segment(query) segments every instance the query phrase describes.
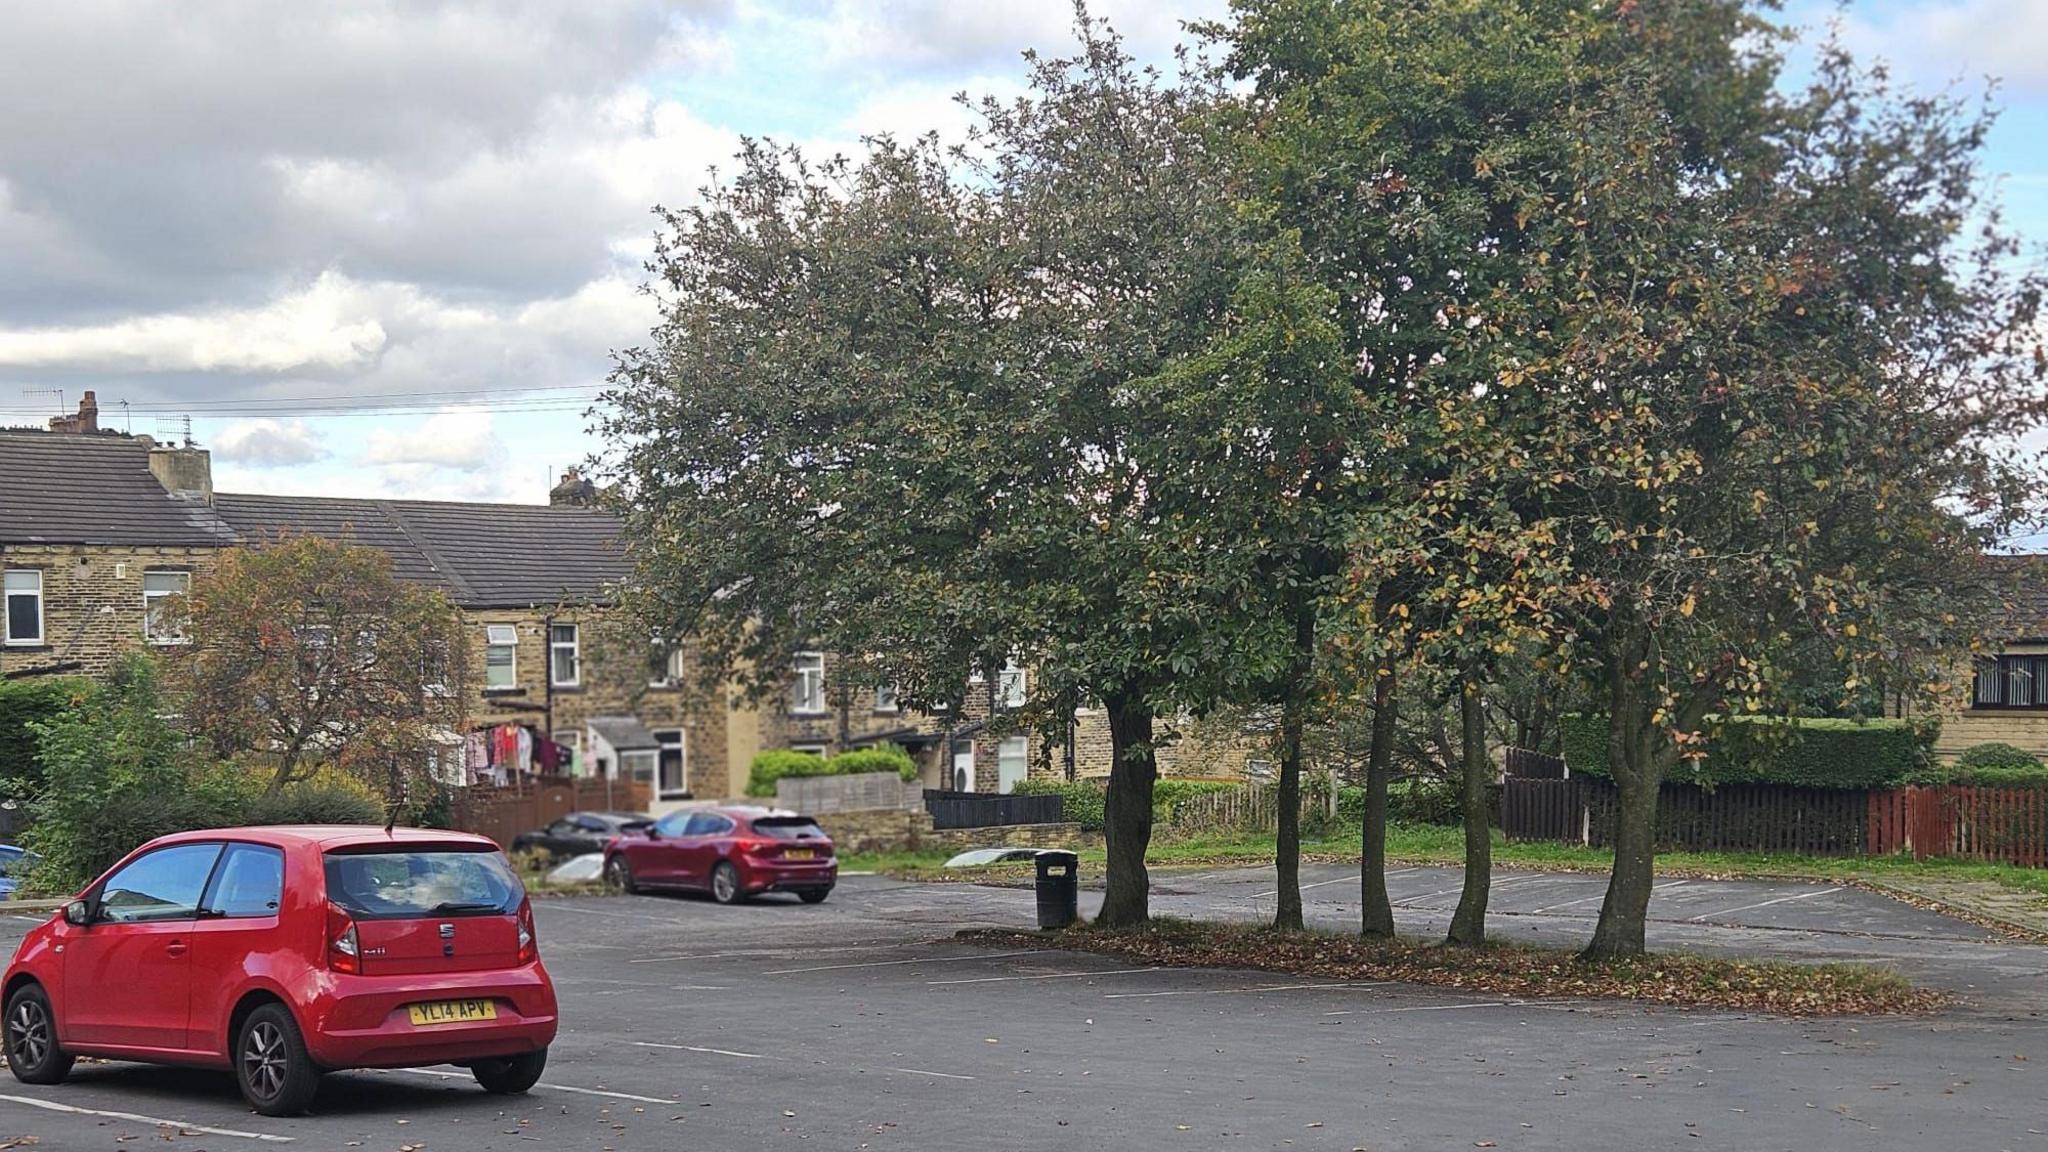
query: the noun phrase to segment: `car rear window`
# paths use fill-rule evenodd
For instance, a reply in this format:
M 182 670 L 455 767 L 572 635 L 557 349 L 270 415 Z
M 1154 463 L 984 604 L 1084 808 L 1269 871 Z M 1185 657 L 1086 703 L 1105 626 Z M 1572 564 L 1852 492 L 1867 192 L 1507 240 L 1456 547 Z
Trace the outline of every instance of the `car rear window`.
M 357 918 L 388 919 L 507 914 L 516 912 L 524 896 L 520 881 L 495 850 L 452 848 L 329 853 L 324 861 L 328 898 Z
M 824 838 L 826 834 L 814 820 L 806 817 L 764 817 L 753 820 L 752 825 L 757 834 L 783 840 L 794 840 L 806 838 Z

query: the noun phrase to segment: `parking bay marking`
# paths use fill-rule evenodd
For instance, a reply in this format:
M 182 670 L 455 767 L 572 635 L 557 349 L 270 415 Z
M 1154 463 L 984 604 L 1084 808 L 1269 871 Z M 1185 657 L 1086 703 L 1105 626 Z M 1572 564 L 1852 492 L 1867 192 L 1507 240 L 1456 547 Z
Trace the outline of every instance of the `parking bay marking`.
M 1346 876 L 1300 885 L 1299 890 L 1303 891 L 1332 884 L 1358 882 L 1358 876 Z M 1253 894 L 1245 899 L 1257 899 L 1278 896 L 1278 889 Z M 1419 871 L 1419 868 L 1408 868 L 1386 873 L 1387 878 Z
M 927 957 L 882 961 L 829 965 L 766 971 L 762 975 L 773 976 L 876 967 L 959 962 L 975 960 L 991 960 L 1043 954 L 1053 951 L 1052 949 L 1034 949 L 1028 950 L 947 957 Z
M 927 986 L 1066 979 L 1146 973 L 1160 971 L 1158 966 L 1117 970 L 1097 970 L 1040 974 L 999 976 L 926 981 Z
M 151 1125 L 160 1128 L 172 1128 L 184 1133 L 194 1133 L 277 1143 L 292 1142 L 293 1137 L 208 1126 L 179 1120 L 166 1119 L 128 1112 L 88 1108 L 18 1095 L 0 1094 L 0 1100 L 16 1103 L 44 1110 L 125 1120 Z
M 1112 993 L 1103 995 L 1103 999 L 1148 998 L 1249 993 L 1300 990 L 1362 989 L 1383 986 L 1395 982 L 1391 981 L 1371 981 L 1363 982 L 1269 984 L 1234 988 L 1177 990 L 1136 993 Z
M 1726 917 L 1736 913 L 1759 909 L 1782 903 L 1801 900 L 1830 894 L 1842 890 L 1839 886 L 1825 889 L 1789 895 L 1722 911 L 1716 910 L 1689 917 L 1688 922 L 1695 922 L 1717 916 Z
M 635 1046 L 652 1049 L 683 1051 L 702 1054 L 712 1054 L 738 1058 L 775 1061 L 781 1058 L 769 1055 L 747 1053 L 708 1047 L 638 1041 L 632 1042 Z M 883 1069 L 888 1072 L 969 1081 L 977 1079 L 973 1076 L 902 1067 L 892 1067 Z
M 654 1104 L 673 1105 L 679 1102 L 674 1098 L 658 1098 L 604 1090 L 574 1087 L 544 1082 L 535 1086 L 542 1090 L 594 1096 Z M 397 1072 L 441 1078 L 472 1080 L 473 1074 L 465 1072 L 446 1072 L 434 1069 L 408 1068 L 391 1070 Z

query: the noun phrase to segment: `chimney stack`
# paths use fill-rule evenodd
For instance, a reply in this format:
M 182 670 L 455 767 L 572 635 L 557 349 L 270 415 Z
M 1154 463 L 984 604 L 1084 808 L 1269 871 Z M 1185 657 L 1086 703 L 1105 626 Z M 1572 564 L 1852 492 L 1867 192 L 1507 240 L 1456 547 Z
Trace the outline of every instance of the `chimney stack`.
M 202 448 L 171 445 L 152 445 L 149 450 L 149 465 L 151 473 L 172 496 L 212 505 L 214 494 L 210 471 L 210 452 Z
M 560 481 L 549 493 L 550 506 L 593 507 L 597 504 L 598 491 L 595 484 L 587 478 L 581 477 L 577 469 L 572 467 L 566 469 Z
M 100 431 L 98 420 L 98 409 L 95 390 L 86 390 L 82 396 L 76 415 L 53 417 L 48 421 L 49 431 L 67 434 L 94 434 Z

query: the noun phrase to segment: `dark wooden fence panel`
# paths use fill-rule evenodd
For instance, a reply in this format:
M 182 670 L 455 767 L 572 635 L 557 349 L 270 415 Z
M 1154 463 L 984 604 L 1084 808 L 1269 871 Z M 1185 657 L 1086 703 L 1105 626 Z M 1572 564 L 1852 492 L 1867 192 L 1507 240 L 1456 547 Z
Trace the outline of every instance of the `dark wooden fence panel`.
M 592 779 L 543 778 L 507 788 L 476 786 L 456 790 L 453 825 L 460 830 L 484 835 L 508 850 L 512 839 L 524 832 L 538 829 L 572 811 L 585 810 L 644 812 L 650 803 L 650 789 L 645 782 L 617 779 Z
M 934 829 L 990 827 L 1060 822 L 1063 818 L 1063 798 L 1056 795 L 995 795 L 980 793 L 926 790 L 924 794 L 925 807 L 932 817 Z
M 1726 785 L 1709 790 L 1689 785 L 1666 785 L 1660 793 L 1657 822 L 1657 847 L 1669 851 L 1741 851 L 1822 855 L 1852 855 L 1865 851 L 1870 811 L 1866 793 L 1859 790 L 1837 790 L 1756 784 Z M 1604 783 L 1588 791 L 1590 842 L 1599 847 L 1611 846 L 1616 794 L 1611 785 Z
M 1503 835 L 1510 840 L 1581 842 L 1584 829 L 1585 797 L 1587 782 L 1581 779 L 1554 779 L 1532 778 L 1511 775 L 1504 781 L 1500 812 Z
M 1563 758 L 1521 748 L 1510 747 L 1505 750 L 1504 765 L 1506 775 L 1511 778 L 1562 779 L 1566 774 L 1566 766 Z

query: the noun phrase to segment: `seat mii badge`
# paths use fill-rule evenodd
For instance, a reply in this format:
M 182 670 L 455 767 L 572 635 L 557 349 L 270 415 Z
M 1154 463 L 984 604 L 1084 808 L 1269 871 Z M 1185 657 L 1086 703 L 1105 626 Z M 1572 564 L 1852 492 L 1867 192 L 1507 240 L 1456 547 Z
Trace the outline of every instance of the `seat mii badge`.
M 439 927 L 439 934 L 443 944 L 443 957 L 453 957 L 454 951 L 453 939 L 455 934 L 455 926 L 451 923 L 441 923 Z
M 455 932 L 455 926 L 451 923 L 443 923 L 439 925 L 439 935 L 444 940 L 449 940 L 453 939 Z

